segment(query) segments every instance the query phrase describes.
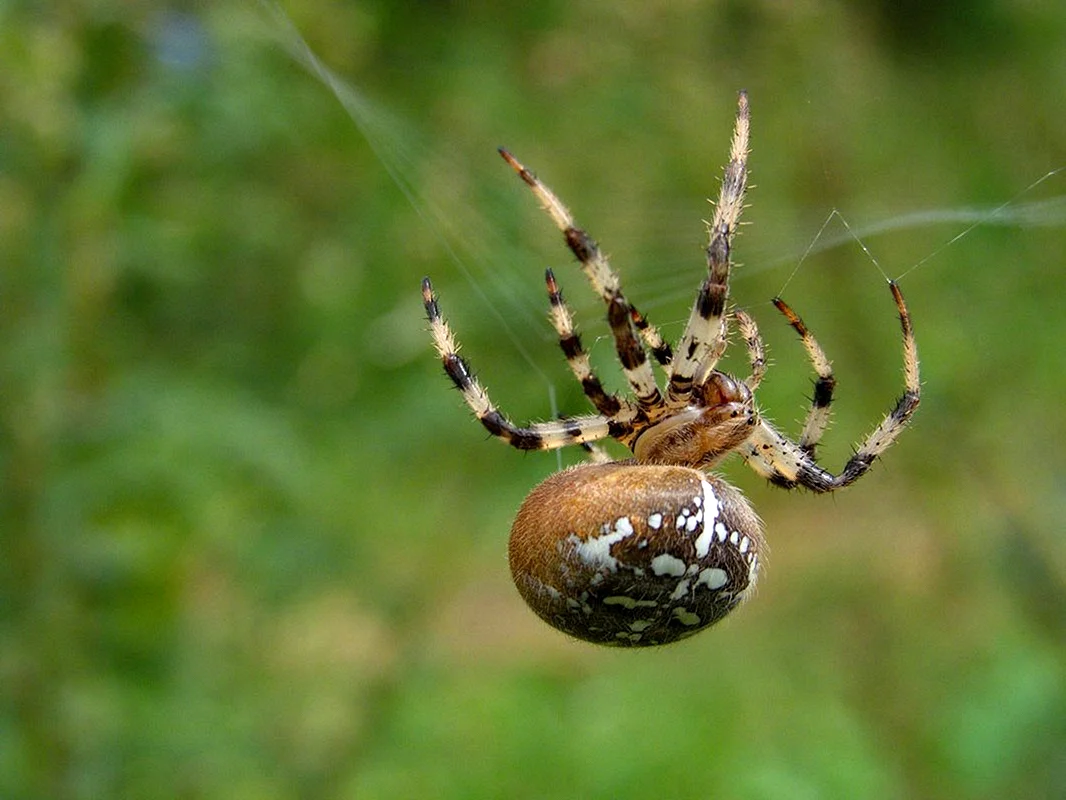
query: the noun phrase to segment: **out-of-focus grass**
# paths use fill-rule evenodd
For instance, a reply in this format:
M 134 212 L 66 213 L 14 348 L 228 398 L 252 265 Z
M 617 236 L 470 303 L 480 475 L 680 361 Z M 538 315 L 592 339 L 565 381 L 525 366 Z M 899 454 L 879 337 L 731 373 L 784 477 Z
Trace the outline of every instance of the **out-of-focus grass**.
M 182 11 L 160 4 L 0 5 L 0 615 L 0 793 L 7 797 L 1060 797 L 1066 782 L 1064 369 L 1062 177 L 1053 177 L 1008 210 L 1045 210 L 1044 224 L 983 225 L 903 279 L 920 338 L 926 395 L 914 427 L 863 483 L 833 499 L 775 492 L 734 466 L 729 470 L 764 515 L 773 552 L 758 598 L 719 628 L 677 647 L 638 653 L 592 650 L 543 628 L 510 588 L 504 554 L 509 518 L 527 490 L 557 465 L 553 455 L 522 456 L 486 439 L 440 374 L 422 327 L 417 281 L 429 272 L 473 362 L 515 419 L 549 416 L 551 387 L 564 414 L 584 411 L 543 321 L 541 268 L 568 261 L 555 233 L 491 149 L 505 142 L 556 188 L 616 259 L 632 295 L 676 336 L 701 273 L 700 222 L 726 152 L 736 89 L 747 88 L 753 103 L 753 184 L 733 297 L 759 317 L 775 362 L 760 401 L 786 428 L 801 415 L 809 379 L 800 348 L 768 304 L 833 206 L 858 228 L 925 210 L 991 208 L 1066 161 L 1066 14 L 1052 4 L 976 3 L 964 17 L 933 6 L 727 3 L 530 3 L 520 8 L 306 0 L 285 5 L 310 43 L 364 98 L 377 156 L 333 96 L 284 53 L 268 14 L 251 2 Z M 871 262 L 853 241 L 810 258 L 786 289 L 835 361 L 841 389 L 825 458 L 836 465 L 899 390 L 899 348 L 890 300 Z M 899 275 L 962 227 L 914 224 L 867 241 L 888 274 Z M 559 270 L 600 362 L 611 360 L 577 273 Z M 414 211 L 385 167 L 408 184 L 423 213 Z

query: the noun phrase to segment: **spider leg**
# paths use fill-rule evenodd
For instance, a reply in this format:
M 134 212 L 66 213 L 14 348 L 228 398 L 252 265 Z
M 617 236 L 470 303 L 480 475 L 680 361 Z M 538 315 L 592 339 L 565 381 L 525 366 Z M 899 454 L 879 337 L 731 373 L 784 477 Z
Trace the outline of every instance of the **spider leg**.
M 559 337 L 559 343 L 572 372 L 581 384 L 585 394 L 600 414 L 609 417 L 616 417 L 624 407 L 630 414 L 634 411 L 630 403 L 606 392 L 599 378 L 592 370 L 588 355 L 583 348 L 579 335 L 574 326 L 571 312 L 564 299 L 551 269 L 547 269 L 545 275 L 551 308 L 551 321 Z
M 447 374 L 461 393 L 465 402 L 477 418 L 490 433 L 517 449 L 526 450 L 557 449 L 565 446 L 586 443 L 614 436 L 624 440 L 633 433 L 628 422 L 611 420 L 600 414 L 531 424 L 525 427 L 516 426 L 501 413 L 492 402 L 487 392 L 473 375 L 467 363 L 458 353 L 458 346 L 450 329 L 440 313 L 437 299 L 429 279 L 424 277 L 422 284 L 422 295 L 434 342 Z
M 655 359 L 663 367 L 669 366 L 673 356 L 670 345 L 663 339 L 657 327 L 650 323 L 639 310 L 631 305 L 630 310 L 631 320 Z
M 835 476 L 820 467 L 795 443 L 782 434 L 762 418 L 740 452 L 747 465 L 754 471 L 775 485 L 790 489 L 800 485 L 822 492 L 834 490 Z
M 751 375 L 743 381 L 750 391 L 754 392 L 761 383 L 766 371 L 765 348 L 754 319 L 744 311 L 736 311 L 734 316 L 736 320 L 738 329 L 745 343 L 751 368 Z
M 731 243 L 741 216 L 747 180 L 746 164 L 750 123 L 747 95 L 742 91 L 738 97 L 738 106 L 732 142 L 730 160 L 725 168 L 719 197 L 712 220 L 708 226 L 710 240 L 706 251 L 709 274 L 701 286 L 684 333 L 677 347 L 677 353 L 672 363 L 667 395 L 671 405 L 685 404 L 696 385 L 710 374 L 724 349 L 726 336 L 725 308 L 728 297 Z
M 813 458 L 815 454 L 815 448 L 829 423 L 830 408 L 836 383 L 831 364 L 815 338 L 798 315 L 780 298 L 774 298 L 773 303 L 784 316 L 801 338 L 817 377 L 814 383 L 814 390 L 809 411 L 806 418 L 799 442 L 800 448 Z
M 862 477 L 874 462 L 897 438 L 920 403 L 920 375 L 917 348 L 910 316 L 898 285 L 890 280 L 889 286 L 898 309 L 903 339 L 904 392 L 879 424 L 864 440 L 839 474 L 835 475 L 819 466 L 811 454 L 800 445 L 786 438 L 765 421 L 761 421 L 740 452 L 748 465 L 776 485 L 788 488 L 802 486 L 816 492 L 828 492 L 845 487 Z
M 623 371 L 641 409 L 647 412 L 654 412 L 663 408 L 662 396 L 643 346 L 634 329 L 632 310 L 621 289 L 619 277 L 590 236 L 576 226 L 573 216 L 557 196 L 506 150 L 501 147 L 500 154 L 530 188 L 559 229 L 563 232 L 568 246 L 577 258 L 593 288 L 603 299 L 607 306 L 607 316 Z M 669 353 L 664 353 L 657 357 L 669 359 Z M 654 337 L 661 341 L 656 330 Z

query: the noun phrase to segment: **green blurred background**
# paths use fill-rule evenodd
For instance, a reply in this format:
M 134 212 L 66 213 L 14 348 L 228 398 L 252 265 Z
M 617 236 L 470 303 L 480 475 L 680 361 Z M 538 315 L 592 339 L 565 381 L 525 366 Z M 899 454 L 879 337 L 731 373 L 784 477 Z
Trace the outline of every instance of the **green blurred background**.
M 1066 797 L 1066 316 L 1066 172 L 1024 189 L 1066 162 L 1066 8 L 1060 3 L 535 2 L 525 4 L 296 0 L 283 6 L 312 48 L 344 79 L 348 108 L 286 52 L 297 44 L 283 19 L 257 3 L 6 2 L 0 2 L 0 790 L 2 797 L 377 798 L 853 798 Z M 612 255 L 634 300 L 675 338 L 704 269 L 701 246 L 740 87 L 749 90 L 753 113 L 752 184 L 733 297 L 760 320 L 774 365 L 759 398 L 768 415 L 794 434 L 811 386 L 801 347 L 767 301 L 782 288 L 833 357 L 841 387 L 824 457 L 835 468 L 900 391 L 898 325 L 878 268 L 834 219 L 790 280 L 831 209 L 838 208 L 889 276 L 901 275 L 919 337 L 926 397 L 914 425 L 862 483 L 832 498 L 772 490 L 737 463 L 726 468 L 765 517 L 772 553 L 757 598 L 717 628 L 669 649 L 625 653 L 574 643 L 537 622 L 510 585 L 505 556 L 510 518 L 526 492 L 561 463 L 554 454 L 522 455 L 487 439 L 443 376 L 424 332 L 418 280 L 430 273 L 469 357 L 503 407 L 518 421 L 588 410 L 556 349 L 544 311 L 542 267 L 556 266 L 599 364 L 612 361 L 599 311 L 548 220 L 492 150 L 505 143 L 557 190 Z

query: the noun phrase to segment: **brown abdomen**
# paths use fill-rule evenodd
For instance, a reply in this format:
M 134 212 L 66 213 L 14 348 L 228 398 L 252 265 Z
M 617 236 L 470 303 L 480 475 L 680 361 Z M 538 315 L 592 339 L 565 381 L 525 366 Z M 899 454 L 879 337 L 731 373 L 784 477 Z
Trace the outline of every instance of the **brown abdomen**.
M 719 621 L 750 594 L 754 586 L 764 545 L 760 521 L 742 494 L 718 477 L 685 467 L 642 465 L 632 461 L 578 466 L 553 475 L 535 488 L 525 500 L 513 524 L 509 550 L 512 576 L 523 598 L 542 619 L 565 633 L 593 643 L 622 646 L 660 645 L 684 638 Z

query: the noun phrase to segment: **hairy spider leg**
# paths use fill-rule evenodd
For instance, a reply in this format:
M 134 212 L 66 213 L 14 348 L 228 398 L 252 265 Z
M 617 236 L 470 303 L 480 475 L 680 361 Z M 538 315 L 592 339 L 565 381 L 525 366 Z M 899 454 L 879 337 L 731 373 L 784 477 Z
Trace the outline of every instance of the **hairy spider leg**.
M 897 438 L 919 405 L 921 392 L 918 354 L 911 318 L 900 289 L 894 281 L 890 281 L 889 286 L 898 310 L 903 340 L 904 392 L 879 424 L 863 441 L 839 474 L 835 475 L 817 464 L 813 457 L 798 444 L 783 436 L 763 419 L 749 439 L 740 452 L 750 468 L 776 485 L 786 488 L 802 486 L 816 492 L 829 492 L 848 486 L 864 475 L 873 463 Z
M 829 423 L 830 409 L 836 384 L 836 380 L 833 374 L 831 363 L 820 346 L 803 321 L 780 297 L 772 299 L 774 304 L 801 338 L 816 376 L 810 410 L 807 415 L 798 444 L 811 458 L 815 458 L 815 449 Z
M 763 380 L 767 367 L 765 355 L 765 348 L 754 319 L 745 312 L 737 310 L 734 314 L 739 332 L 747 349 L 751 373 L 743 382 L 753 394 Z
M 532 424 L 525 427 L 516 426 L 498 410 L 465 361 L 458 353 L 459 347 L 449 327 L 440 313 L 438 302 L 428 277 L 422 280 L 423 301 L 435 345 L 446 372 L 460 392 L 467 405 L 489 433 L 517 449 L 526 450 L 553 449 L 600 440 L 608 437 L 625 438 L 630 432 L 625 423 L 614 422 L 601 415 L 592 415 Z
M 673 357 L 671 347 L 662 337 L 657 327 L 650 323 L 638 309 L 631 305 L 630 310 L 631 320 L 647 346 L 652 352 L 653 356 L 661 366 L 666 367 L 670 365 Z
M 550 318 L 559 338 L 559 343 L 572 373 L 581 384 L 585 394 L 602 416 L 613 417 L 619 415 L 624 408 L 628 415 L 634 414 L 635 410 L 630 402 L 606 392 L 601 381 L 592 369 L 588 354 L 584 349 L 579 334 L 574 325 L 572 314 L 564 299 L 552 270 L 546 269 L 545 278 L 550 304 Z
M 500 148 L 500 154 L 530 188 L 548 214 L 563 233 L 567 244 L 580 263 L 592 287 L 602 298 L 607 306 L 607 316 L 623 371 L 640 408 L 653 419 L 665 412 L 662 396 L 640 338 L 636 334 L 631 315 L 631 307 L 623 294 L 618 275 L 611 267 L 607 258 L 588 234 L 576 226 L 573 216 L 556 195 L 505 149 Z
M 693 390 L 708 378 L 725 348 L 727 333 L 725 311 L 728 295 L 731 244 L 741 216 L 747 180 L 746 163 L 749 147 L 750 119 L 746 92 L 740 92 L 729 161 L 724 170 L 720 192 L 712 220 L 708 225 L 709 243 L 706 251 L 708 274 L 700 289 L 685 330 L 677 346 L 671 369 L 667 395 L 670 406 L 686 405 Z
M 504 148 L 499 148 L 499 153 L 531 189 L 566 238 L 567 245 L 574 252 L 594 289 L 608 305 L 614 296 L 622 297 L 619 277 L 610 266 L 609 262 L 586 232 L 576 227 L 572 214 L 555 193 L 551 190 Z M 623 298 L 630 311 L 631 321 L 660 365 L 668 365 L 673 357 L 670 345 L 664 340 L 656 327 L 634 306 Z

